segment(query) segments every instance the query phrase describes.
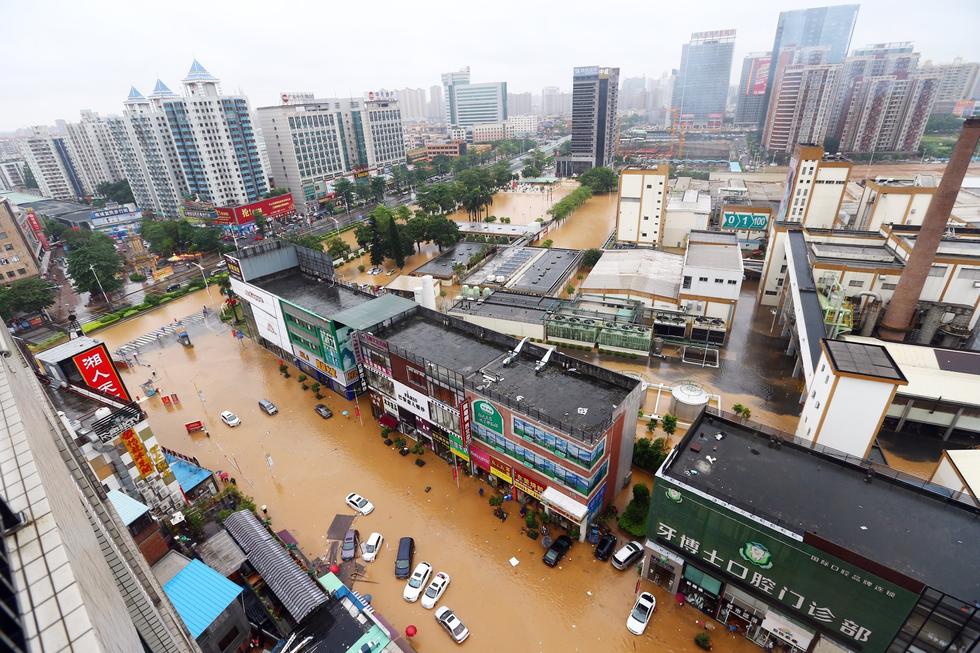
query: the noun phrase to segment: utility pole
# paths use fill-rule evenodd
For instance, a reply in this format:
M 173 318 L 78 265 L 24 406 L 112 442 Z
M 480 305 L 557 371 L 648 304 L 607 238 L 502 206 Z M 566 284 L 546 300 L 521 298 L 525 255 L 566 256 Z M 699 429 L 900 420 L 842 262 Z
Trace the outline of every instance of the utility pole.
M 113 309 L 111 302 L 108 297 L 94 268 L 94 264 L 90 264 L 89 268 L 93 275 L 96 281 L 99 288 L 103 295 L 107 305 L 110 311 L 114 310 Z

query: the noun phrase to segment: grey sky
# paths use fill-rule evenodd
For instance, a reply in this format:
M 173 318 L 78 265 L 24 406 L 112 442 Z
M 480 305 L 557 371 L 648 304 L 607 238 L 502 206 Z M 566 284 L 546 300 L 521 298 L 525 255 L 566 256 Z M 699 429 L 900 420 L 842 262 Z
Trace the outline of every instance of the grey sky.
M 569 87 L 573 65 L 619 65 L 623 77 L 660 74 L 679 65 L 681 45 L 693 31 L 733 28 L 738 30 L 732 76 L 738 76 L 743 53 L 770 49 L 779 11 L 821 5 L 819 1 L 780 0 L 656 2 L 648 0 L 623 2 L 503 0 L 487 4 L 454 1 L 266 2 L 207 0 L 151 2 L 0 0 L 0 71 L 0 132 L 62 118 L 77 121 L 79 109 L 88 108 L 104 113 L 119 113 L 131 85 L 148 94 L 158 76 L 177 92 L 194 57 L 221 79 L 225 92 L 243 91 L 255 106 L 278 103 L 278 92 L 309 90 L 323 96 L 354 94 L 377 88 L 428 87 L 439 83 L 439 73 L 471 65 L 473 81 L 507 81 L 510 92 L 539 92 L 543 86 Z M 980 61 L 980 40 L 976 39 L 980 5 L 976 0 L 870 0 L 862 2 L 852 46 L 891 41 L 914 41 L 923 58 L 945 63 L 957 56 Z

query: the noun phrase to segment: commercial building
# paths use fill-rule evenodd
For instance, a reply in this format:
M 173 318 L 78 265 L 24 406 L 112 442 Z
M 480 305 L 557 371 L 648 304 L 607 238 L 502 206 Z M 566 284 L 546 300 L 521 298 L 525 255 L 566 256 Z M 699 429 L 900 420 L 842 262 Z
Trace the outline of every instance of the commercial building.
M 626 169 L 621 172 L 619 182 L 616 230 L 616 241 L 651 246 L 659 245 L 662 239 L 662 233 L 669 193 L 669 173 L 667 164 L 662 164 L 650 169 Z
M 839 148 L 841 152 L 856 153 L 893 152 L 913 153 L 918 151 L 922 135 L 936 99 L 941 80 L 938 74 L 924 72 L 907 74 L 868 76 L 855 80 L 852 86 L 846 111 L 843 116 Z
M 618 133 L 617 111 L 618 105 L 619 68 L 590 66 L 574 68 L 573 73 L 571 154 L 556 158 L 556 171 L 559 176 L 570 176 L 580 174 L 592 168 L 610 165 L 613 161 Z
M 0 195 L 0 283 L 9 283 L 14 280 L 36 276 L 40 272 L 47 242 L 36 214 L 32 211 L 26 211 L 11 203 L 8 199 Z
M 707 409 L 688 431 L 655 475 L 642 576 L 682 596 L 685 602 L 766 649 L 775 647 L 792 652 L 971 650 L 980 634 L 980 613 L 973 598 L 980 589 L 980 549 L 963 545 L 980 537 L 977 508 L 950 498 L 949 491 L 866 460 L 849 457 L 828 447 L 814 447 L 771 429 L 760 430 Z
M 506 82 L 480 83 L 476 84 L 470 83 L 470 68 L 466 67 L 459 71 L 442 74 L 446 120 L 447 126 L 460 127 L 470 127 L 480 124 L 502 123 L 508 116 L 508 98 Z
M 320 99 L 259 108 L 258 115 L 271 167 L 270 173 L 276 185 L 289 189 L 297 206 L 305 206 L 309 201 L 325 200 L 332 192 L 332 180 L 354 172 L 381 171 L 406 161 L 400 104 L 391 93 L 368 93 L 364 99 Z
M 934 64 L 928 61 L 921 68 L 921 72 L 936 73 L 940 74 L 940 82 L 933 109 L 934 114 L 950 114 L 958 101 L 980 99 L 980 64 L 973 62 L 965 62 L 958 58 L 951 63 L 947 64 Z
M 841 65 L 824 63 L 826 48 L 818 53 L 806 50 L 784 51 L 781 62 L 777 69 L 777 75 L 772 84 L 768 114 L 762 136 L 762 145 L 770 153 L 791 154 L 799 143 L 823 144 L 830 128 Z
M 110 120 L 110 132 L 124 172 L 140 208 L 168 217 L 177 217 L 180 198 L 186 195 L 221 206 L 232 206 L 257 200 L 269 189 L 257 146 L 248 101 L 243 95 L 221 95 L 218 79 L 195 60 L 184 80 L 184 96 L 179 96 L 158 80 L 152 94 L 147 99 L 133 87 L 126 101 L 123 118 Z
M 538 131 L 538 115 L 529 114 L 527 115 L 511 115 L 505 122 L 505 134 L 507 138 L 521 138 L 535 135 Z
M 457 464 L 468 464 L 472 473 L 512 493 L 522 503 L 541 504 L 545 510 L 584 538 L 587 525 L 612 499 L 628 478 L 638 409 L 643 395 L 640 381 L 565 356 L 553 350 L 506 336 L 418 306 L 355 335 L 365 386 L 370 395 L 372 411 L 381 423 L 421 442 Z
M 766 108 L 765 101 L 771 57 L 771 52 L 748 53 L 743 60 L 741 74 L 737 92 L 736 109 L 734 120 L 735 127 L 756 128 L 760 122 Z
M 475 144 L 480 143 L 488 143 L 504 139 L 506 134 L 506 128 L 504 124 L 500 123 L 492 124 L 478 124 L 472 126 L 470 134 L 471 142 Z
M 32 134 L 19 142 L 21 154 L 33 174 L 42 195 L 55 199 L 70 200 L 82 198 L 86 193 L 71 156 L 67 142 L 64 138 L 52 135 L 47 127 L 37 126 L 31 128 Z
M 81 122 L 66 124 L 67 141 L 84 189 L 88 195 L 95 194 L 98 186 L 104 183 L 113 183 L 124 179 L 124 172 L 113 142 L 107 120 L 91 110 L 81 110 Z
M 693 33 L 689 42 L 683 45 L 680 64 L 674 84 L 672 99 L 672 110 L 677 109 L 679 122 L 687 127 L 720 129 L 724 121 L 735 39 L 735 29 Z
M 0 342 L 10 354 L 0 372 L 5 420 L 0 428 L 0 451 L 6 452 L 0 474 L 0 524 L 0 577 L 5 588 L 0 601 L 3 611 L 2 639 L 12 651 L 115 650 L 147 650 L 157 653 L 189 653 L 196 648 L 126 528 L 112 508 L 102 484 L 85 461 L 77 443 L 78 434 L 68 430 L 6 328 L 0 329 Z
M 112 203 L 101 209 L 94 209 L 87 204 L 43 198 L 16 197 L 19 208 L 25 212 L 31 231 L 43 247 L 47 249 L 47 241 L 41 228 L 34 229 L 34 223 L 40 224 L 39 219 L 46 218 L 73 229 L 86 229 L 98 231 L 114 238 L 122 238 L 134 232 L 138 232 L 142 217 L 142 211 L 134 204 L 116 205 Z
M 847 54 L 857 17 L 859 5 L 853 4 L 824 7 L 819 7 L 781 12 L 777 24 L 771 55 L 764 106 L 759 125 L 761 130 L 764 126 L 769 112 L 772 108 L 771 97 L 778 82 L 777 67 L 784 49 L 791 49 L 827 46 L 825 63 L 834 64 L 842 62 Z

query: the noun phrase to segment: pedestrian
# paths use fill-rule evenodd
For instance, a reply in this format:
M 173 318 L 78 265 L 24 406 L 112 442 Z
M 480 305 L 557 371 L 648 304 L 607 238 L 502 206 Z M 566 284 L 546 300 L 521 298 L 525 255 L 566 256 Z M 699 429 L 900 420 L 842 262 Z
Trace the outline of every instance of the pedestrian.
M 157 373 L 154 369 L 152 372 L 152 376 L 155 378 L 157 375 Z

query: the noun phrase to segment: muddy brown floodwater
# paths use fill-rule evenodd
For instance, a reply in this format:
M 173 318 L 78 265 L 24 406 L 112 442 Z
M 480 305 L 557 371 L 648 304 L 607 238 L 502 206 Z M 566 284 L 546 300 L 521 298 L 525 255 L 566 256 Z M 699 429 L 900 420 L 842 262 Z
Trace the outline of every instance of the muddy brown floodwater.
M 492 203 L 487 209 L 489 215 L 493 215 L 498 218 L 509 217 L 514 225 L 527 225 L 539 218 L 547 219 L 547 211 L 555 203 L 578 187 L 578 183 L 573 181 L 565 181 L 549 187 L 543 187 L 539 190 L 524 192 L 499 191 L 494 194 Z M 472 217 L 464 210 L 460 209 L 448 215 L 450 219 L 460 222 L 471 221 Z
M 442 603 L 456 610 L 473 634 L 465 646 L 470 651 L 579 651 L 584 652 L 693 651 L 700 615 L 691 607 L 677 608 L 666 592 L 643 580 L 639 588 L 655 593 L 659 607 L 644 637 L 628 634 L 624 622 L 633 602 L 638 575 L 635 571 L 620 572 L 594 559 L 590 546 L 576 543 L 557 569 L 542 564 L 543 547 L 521 534 L 517 503 L 505 505 L 511 516 L 504 524 L 492 516 L 487 500 L 477 494 L 481 483 L 463 475 L 458 488 L 446 463 L 429 452 L 422 457 L 428 462 L 422 469 L 384 444 L 365 400 L 360 401 L 363 425 L 353 415 L 354 404 L 328 392 L 324 401 L 336 415 L 324 421 L 311 410 L 317 401 L 297 383 L 298 372 L 286 380 L 277 371 L 277 358 L 247 339 L 238 343 L 225 325 L 213 324 L 195 335 L 192 350 L 172 344 L 146 346 L 139 355 L 145 366 L 122 374 L 132 390 L 155 371 L 162 392 L 178 394 L 181 403 L 168 409 L 154 397 L 143 402 L 154 431 L 164 445 L 197 458 L 210 469 L 228 471 L 258 505 L 267 505 L 274 529 L 290 529 L 310 559 L 327 552 L 326 530 L 336 513 L 350 514 L 343 497 L 354 490 L 371 499 L 377 510 L 354 521 L 363 538 L 375 530 L 385 535 L 386 547 L 376 562 L 367 564 L 367 577 L 353 582 L 356 590 L 372 594 L 375 607 L 400 629 L 412 623 L 420 629 L 413 642 L 418 651 L 433 652 L 456 650 L 429 611 L 401 599 L 403 583 L 393 578 L 394 547 L 402 535 L 416 538 L 416 562 L 424 560 L 453 577 Z M 183 307 L 194 313 L 203 301 L 197 292 L 161 310 L 98 333 L 113 349 L 159 326 Z M 715 651 L 758 651 L 748 640 L 731 638 L 714 625 Z M 183 423 L 204 419 L 212 437 L 186 435 Z M 221 410 L 233 410 L 243 423 L 232 430 L 217 419 Z M 256 401 L 266 397 L 277 404 L 281 413 L 271 417 L 259 411 Z M 616 498 L 621 510 L 628 499 L 629 488 Z M 649 476 L 638 472 L 635 479 L 649 483 Z M 515 568 L 508 561 L 513 556 L 520 561 Z

